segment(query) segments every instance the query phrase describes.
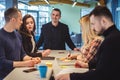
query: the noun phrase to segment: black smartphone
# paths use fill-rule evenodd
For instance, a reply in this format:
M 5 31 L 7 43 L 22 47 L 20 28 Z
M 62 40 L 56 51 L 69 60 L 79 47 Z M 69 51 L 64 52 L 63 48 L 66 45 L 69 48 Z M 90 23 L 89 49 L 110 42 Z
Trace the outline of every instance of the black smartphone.
M 61 54 L 64 54 L 66 52 L 61 51 L 57 53 Z
M 45 60 L 54 60 L 56 58 L 54 57 L 49 56 L 47 57 L 43 57 L 40 59 Z
M 30 72 L 37 71 L 37 69 L 35 68 L 32 68 L 28 69 L 22 71 L 28 73 Z

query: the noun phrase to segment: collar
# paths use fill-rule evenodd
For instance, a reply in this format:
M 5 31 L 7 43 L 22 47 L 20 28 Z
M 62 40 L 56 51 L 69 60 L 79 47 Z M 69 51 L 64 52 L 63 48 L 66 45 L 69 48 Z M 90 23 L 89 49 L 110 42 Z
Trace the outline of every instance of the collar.
M 113 25 L 109 27 L 106 31 L 103 32 L 103 36 L 105 37 L 110 34 L 113 30 L 117 29 L 115 25 L 113 23 Z
M 57 26 L 55 26 L 53 25 L 51 21 L 51 23 L 52 27 L 56 28 L 60 26 L 60 22 L 59 21 Z

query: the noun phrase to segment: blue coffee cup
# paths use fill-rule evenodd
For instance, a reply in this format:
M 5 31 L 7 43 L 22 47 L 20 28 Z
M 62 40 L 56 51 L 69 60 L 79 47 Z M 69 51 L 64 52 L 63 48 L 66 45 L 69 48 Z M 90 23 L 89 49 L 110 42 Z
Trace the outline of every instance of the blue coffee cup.
M 46 78 L 47 70 L 47 65 L 45 64 L 40 64 L 38 68 L 39 68 L 40 78 Z

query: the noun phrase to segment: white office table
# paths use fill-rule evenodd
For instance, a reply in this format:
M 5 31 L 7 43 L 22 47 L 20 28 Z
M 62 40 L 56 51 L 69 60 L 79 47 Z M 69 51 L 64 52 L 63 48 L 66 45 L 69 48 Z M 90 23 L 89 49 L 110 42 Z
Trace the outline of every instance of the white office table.
M 3 79 L 6 80 L 41 80 L 40 78 L 39 75 L 39 71 L 36 71 L 28 73 L 23 72 L 23 70 L 28 69 L 28 67 L 19 67 L 21 68 L 16 68 Z M 55 60 L 43 60 L 41 61 L 44 62 L 48 62 L 48 61 L 52 63 L 53 65 L 53 67 L 52 68 L 48 68 L 47 75 L 48 76 L 44 79 L 41 79 L 44 80 L 50 80 L 50 78 L 52 74 L 52 71 L 54 76 L 60 72 L 62 70 L 63 70 L 59 65 L 57 61 L 56 60 L 58 58 L 65 57 L 67 56 L 68 52 L 69 51 L 63 50 L 52 50 L 50 55 L 48 56 L 52 56 L 57 58 Z M 79 52 L 73 51 L 70 53 L 77 53 Z
M 39 73 L 39 71 L 36 71 L 28 73 L 23 72 L 23 70 L 28 69 L 27 67 L 23 67 L 19 68 L 16 68 L 7 76 L 2 80 L 40 80 Z M 47 72 L 47 77 L 44 79 L 41 80 L 49 80 L 51 76 L 52 72 L 52 68 L 49 68 Z

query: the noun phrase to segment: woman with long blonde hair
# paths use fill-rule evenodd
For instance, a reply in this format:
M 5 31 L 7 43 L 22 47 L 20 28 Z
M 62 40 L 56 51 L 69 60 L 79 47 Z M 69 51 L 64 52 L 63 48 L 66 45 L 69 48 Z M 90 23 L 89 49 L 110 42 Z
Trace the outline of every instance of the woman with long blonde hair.
M 79 20 L 82 32 L 82 38 L 83 44 L 80 50 L 80 54 L 74 55 L 72 55 L 68 58 L 76 58 L 77 60 L 75 64 L 76 67 L 85 67 L 83 68 L 88 67 L 88 62 L 93 58 L 96 53 L 96 52 L 98 49 L 103 40 L 103 37 L 98 35 L 92 30 L 90 26 L 89 15 L 86 15 L 84 16 Z
M 82 40 L 84 44 L 82 45 L 84 46 L 88 46 L 88 44 L 90 44 L 93 39 L 97 36 L 94 32 L 90 27 L 89 17 L 90 16 L 86 15 L 82 17 L 81 17 L 79 21 L 82 31 Z

